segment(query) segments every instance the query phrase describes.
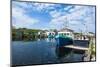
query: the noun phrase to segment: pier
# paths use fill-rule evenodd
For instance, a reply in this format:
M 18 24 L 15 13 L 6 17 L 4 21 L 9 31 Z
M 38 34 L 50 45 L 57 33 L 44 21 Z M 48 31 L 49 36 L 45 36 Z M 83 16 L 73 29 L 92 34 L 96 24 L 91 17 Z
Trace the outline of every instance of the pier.
M 89 40 L 74 40 L 74 43 L 71 45 L 67 45 L 63 47 L 70 48 L 76 50 L 88 51 L 89 47 Z
M 91 57 L 91 52 L 89 46 L 89 41 L 87 40 L 75 40 L 74 43 L 75 44 L 63 46 L 66 48 L 69 48 L 73 50 L 74 53 L 83 54 L 82 60 L 85 61 L 90 61 L 91 60 L 90 55 Z
M 68 46 L 64 46 L 64 47 L 73 49 L 78 50 L 88 51 L 89 48 L 78 46 L 70 45 L 66 45 Z

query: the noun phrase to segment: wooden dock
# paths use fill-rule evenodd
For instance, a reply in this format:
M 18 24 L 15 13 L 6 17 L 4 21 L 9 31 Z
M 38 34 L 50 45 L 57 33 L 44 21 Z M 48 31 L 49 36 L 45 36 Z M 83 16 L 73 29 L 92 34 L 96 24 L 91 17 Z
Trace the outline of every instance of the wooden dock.
M 88 51 L 89 49 L 89 40 L 74 40 L 74 43 L 73 44 L 64 46 L 64 47 L 69 48 L 76 50 L 84 51 Z
M 63 47 L 75 49 L 78 50 L 88 51 L 89 48 L 78 46 L 71 45 L 67 45 Z

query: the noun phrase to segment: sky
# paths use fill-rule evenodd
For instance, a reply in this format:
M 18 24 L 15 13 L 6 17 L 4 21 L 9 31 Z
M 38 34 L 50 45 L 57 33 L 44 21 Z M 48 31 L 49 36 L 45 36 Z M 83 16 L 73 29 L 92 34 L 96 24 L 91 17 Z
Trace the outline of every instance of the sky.
M 48 3 L 44 3 L 28 2 L 21 2 L 13 1 L 12 4 L 12 25 L 16 27 L 17 28 L 23 28 L 36 29 L 40 29 L 44 30 L 47 29 L 47 30 L 51 29 L 55 29 L 59 30 L 65 27 L 66 26 L 71 29 L 75 31 L 76 32 L 94 32 L 95 34 L 95 6 L 86 6 L 82 5 L 66 4 L 60 4 Z

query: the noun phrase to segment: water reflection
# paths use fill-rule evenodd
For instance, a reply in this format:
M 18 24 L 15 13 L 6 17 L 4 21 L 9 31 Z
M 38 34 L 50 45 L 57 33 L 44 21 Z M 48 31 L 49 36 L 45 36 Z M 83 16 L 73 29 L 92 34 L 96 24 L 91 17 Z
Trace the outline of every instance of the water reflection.
M 63 47 L 59 47 L 57 46 L 55 51 L 57 58 L 60 62 L 78 62 L 76 61 L 80 62 L 78 61 L 84 61 L 84 52 L 83 51 L 79 51 L 69 48 Z
M 71 54 L 72 50 L 71 48 L 59 47 L 57 45 L 56 50 L 57 51 L 55 51 L 57 56 L 59 59 L 67 56 L 70 54 Z
M 15 65 L 20 65 L 35 64 L 41 64 L 54 63 L 58 63 L 69 62 L 82 61 L 82 56 L 84 56 L 80 53 L 77 53 L 80 51 L 76 51 L 74 50 L 69 48 L 61 47 L 57 46 L 57 44 L 55 40 L 56 39 L 52 39 L 49 38 L 45 39 L 39 39 L 36 41 L 13 41 L 12 44 L 12 64 Z
M 53 42 L 54 43 L 55 42 L 55 38 L 46 38 L 45 40 L 48 42 Z

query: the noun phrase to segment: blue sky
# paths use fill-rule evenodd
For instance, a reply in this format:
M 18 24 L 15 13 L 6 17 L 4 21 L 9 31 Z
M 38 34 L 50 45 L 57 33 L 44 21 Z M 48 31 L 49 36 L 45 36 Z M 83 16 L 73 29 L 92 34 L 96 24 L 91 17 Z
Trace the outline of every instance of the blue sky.
M 84 32 L 86 31 L 91 32 L 95 32 L 95 7 L 93 6 L 85 6 L 75 5 L 65 4 L 67 5 L 63 4 L 58 4 L 42 3 L 26 2 L 19 2 L 13 1 L 12 4 L 12 25 L 16 27 L 17 28 L 23 28 L 38 29 L 49 29 L 47 30 L 52 29 L 58 29 L 58 30 L 64 27 L 66 22 L 68 26 L 68 27 L 77 32 L 83 31 Z

